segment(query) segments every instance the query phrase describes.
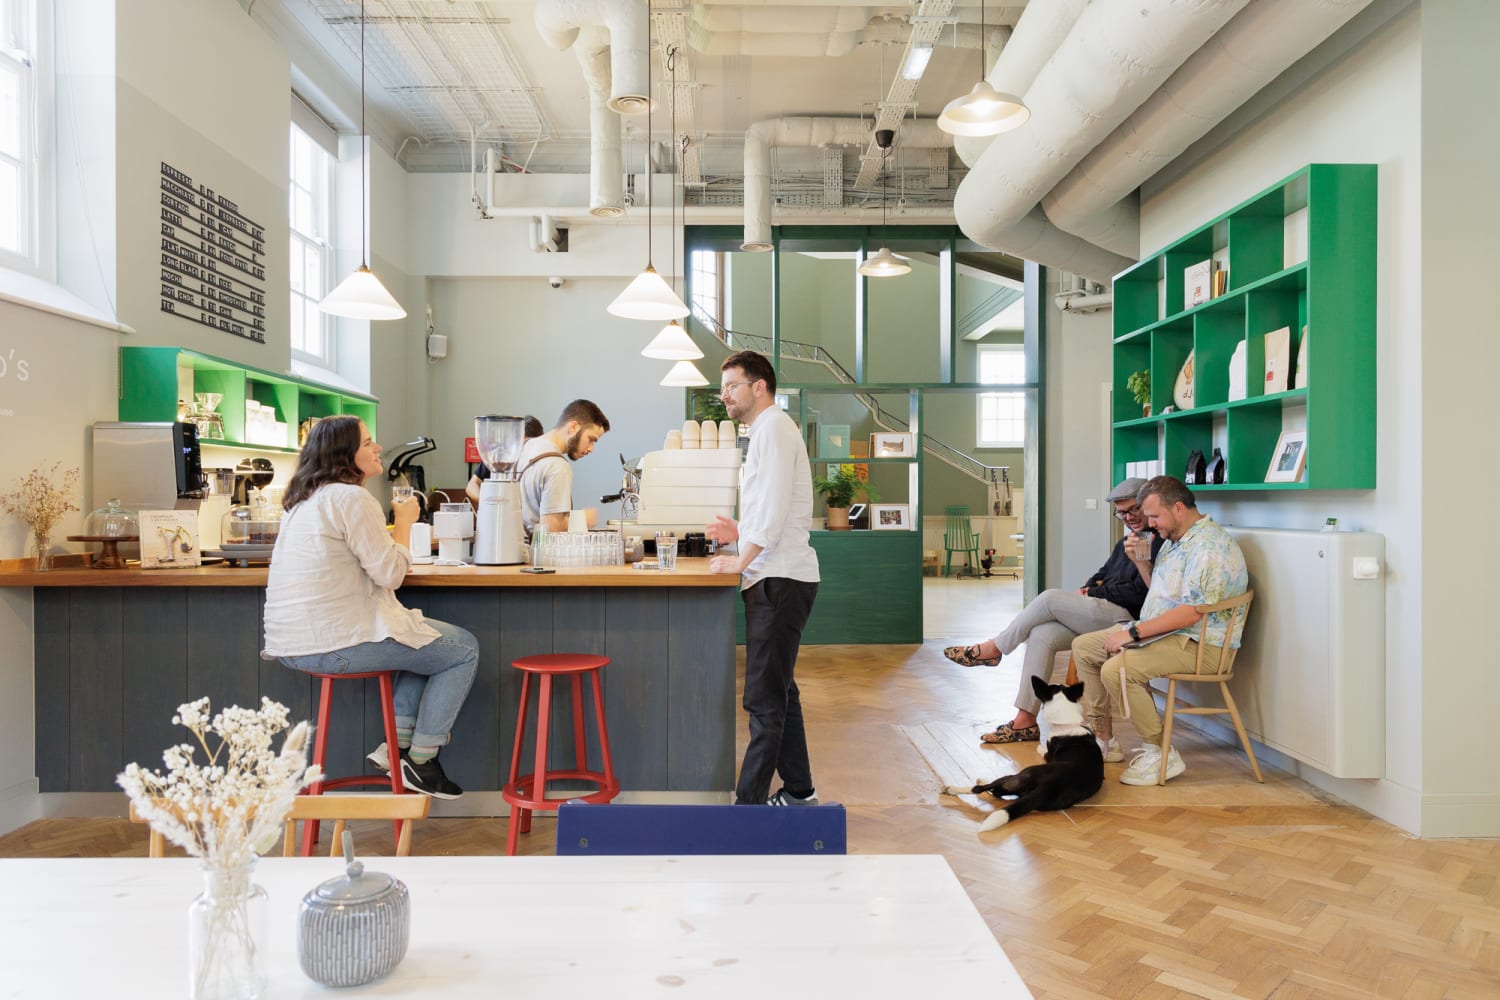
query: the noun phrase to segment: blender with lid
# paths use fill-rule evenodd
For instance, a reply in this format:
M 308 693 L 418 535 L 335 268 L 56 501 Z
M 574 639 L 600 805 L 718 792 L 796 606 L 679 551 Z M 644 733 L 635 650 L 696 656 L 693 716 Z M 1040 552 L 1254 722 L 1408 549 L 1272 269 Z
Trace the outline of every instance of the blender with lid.
M 524 440 L 524 417 L 490 415 L 475 417 L 475 439 L 480 458 L 489 470 L 489 477 L 482 483 L 475 525 L 473 560 L 476 565 L 510 565 L 524 562 L 524 543 L 518 466 Z

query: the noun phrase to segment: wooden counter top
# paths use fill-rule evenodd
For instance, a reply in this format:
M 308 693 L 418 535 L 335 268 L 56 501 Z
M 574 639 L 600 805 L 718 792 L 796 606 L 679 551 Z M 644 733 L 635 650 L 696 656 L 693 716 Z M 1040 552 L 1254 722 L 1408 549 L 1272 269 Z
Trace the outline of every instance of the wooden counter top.
M 634 565 L 561 569 L 545 574 L 524 573 L 519 566 L 452 567 L 428 565 L 414 566 L 402 585 L 407 588 L 457 587 L 462 588 L 581 588 L 586 587 L 631 588 L 738 587 L 738 575 L 710 573 L 708 558 L 679 558 L 676 572 L 635 570 Z M 59 567 L 44 573 L 14 565 L 31 560 L 8 560 L 0 566 L 0 587 L 266 587 L 267 566 L 234 567 L 219 565 L 188 569 L 142 570 L 137 567 L 115 570 L 101 570 L 78 566 Z

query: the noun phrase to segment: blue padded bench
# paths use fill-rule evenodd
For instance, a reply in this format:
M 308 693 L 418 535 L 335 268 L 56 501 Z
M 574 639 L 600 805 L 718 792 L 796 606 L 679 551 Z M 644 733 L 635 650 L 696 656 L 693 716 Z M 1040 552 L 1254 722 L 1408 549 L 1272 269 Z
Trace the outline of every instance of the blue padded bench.
M 812 807 L 640 804 L 593 804 L 569 801 L 559 807 L 556 854 L 560 856 L 601 855 L 747 855 L 846 854 L 846 813 L 842 804 L 833 803 Z

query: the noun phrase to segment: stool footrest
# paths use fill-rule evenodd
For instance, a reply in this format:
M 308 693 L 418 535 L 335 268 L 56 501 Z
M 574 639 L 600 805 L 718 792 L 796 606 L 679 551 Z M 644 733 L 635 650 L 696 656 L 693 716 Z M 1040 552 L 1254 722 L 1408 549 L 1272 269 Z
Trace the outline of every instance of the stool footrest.
M 506 784 L 502 789 L 502 798 L 511 805 L 536 810 L 554 810 L 567 801 L 602 803 L 610 801 L 619 791 L 617 783 L 612 786 L 603 773 L 591 771 L 547 771 L 546 780 L 578 780 L 590 782 L 597 786 L 597 790 L 592 792 L 582 791 L 578 794 L 556 799 L 538 797 L 535 787 L 535 776 L 530 774 L 519 777 L 516 782 Z
M 322 792 L 341 788 L 376 785 L 390 789 L 392 784 L 389 775 L 373 775 L 353 776 L 327 779 L 319 783 Z M 310 794 L 306 792 L 301 794 Z

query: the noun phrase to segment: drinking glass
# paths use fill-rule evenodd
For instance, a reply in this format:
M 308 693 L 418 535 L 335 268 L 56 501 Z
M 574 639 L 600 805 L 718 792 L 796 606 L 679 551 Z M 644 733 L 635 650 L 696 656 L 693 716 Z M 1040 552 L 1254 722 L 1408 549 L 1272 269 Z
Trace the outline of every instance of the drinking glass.
M 409 500 L 413 498 L 414 492 L 414 487 L 407 485 L 398 485 L 392 486 L 392 496 L 393 502 Z
M 675 571 L 678 541 L 675 537 L 667 536 L 658 536 L 656 542 L 658 563 L 661 570 L 670 572 Z

